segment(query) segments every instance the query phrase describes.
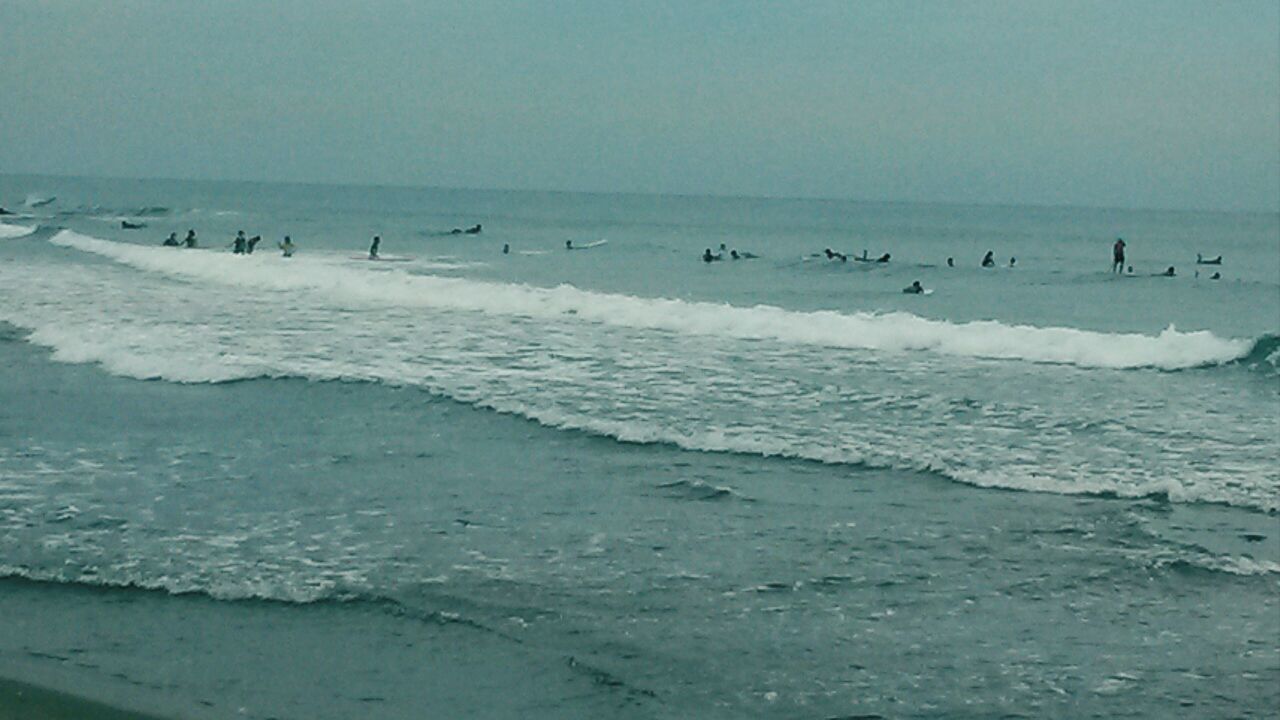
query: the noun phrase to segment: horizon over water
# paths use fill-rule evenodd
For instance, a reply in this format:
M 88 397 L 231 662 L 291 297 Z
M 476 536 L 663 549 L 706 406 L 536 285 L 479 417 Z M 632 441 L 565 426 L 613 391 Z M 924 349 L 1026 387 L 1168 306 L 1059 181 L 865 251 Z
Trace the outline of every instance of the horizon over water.
M 497 717 L 1268 717 L 1280 693 L 1280 213 L 989 205 L 0 175 L 0 284 L 0 612 L 15 619 L 0 635 L 0 674 L 160 714 L 192 718 Z M 1124 237 L 1133 273 L 1111 274 L 1111 242 Z M 230 252 L 237 230 L 264 238 L 252 256 Z M 197 231 L 197 250 L 160 247 L 164 236 Z M 288 259 L 275 246 L 288 234 L 298 250 Z M 372 236 L 381 236 L 380 262 L 366 257 Z

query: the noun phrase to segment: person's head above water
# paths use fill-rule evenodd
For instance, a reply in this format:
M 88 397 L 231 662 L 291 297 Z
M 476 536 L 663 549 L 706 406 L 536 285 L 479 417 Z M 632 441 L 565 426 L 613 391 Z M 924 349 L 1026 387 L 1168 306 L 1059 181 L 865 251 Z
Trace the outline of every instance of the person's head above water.
M 952 257 L 948 257 L 946 263 L 948 267 L 954 267 L 954 258 Z

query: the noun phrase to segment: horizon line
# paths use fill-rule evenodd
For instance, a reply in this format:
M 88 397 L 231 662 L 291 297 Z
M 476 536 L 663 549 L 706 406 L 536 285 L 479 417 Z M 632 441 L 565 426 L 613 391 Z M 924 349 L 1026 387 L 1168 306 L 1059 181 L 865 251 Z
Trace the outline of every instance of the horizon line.
M 895 205 L 1084 210 L 1107 211 L 1280 215 L 1280 206 L 1269 208 L 1159 207 L 1154 206 L 1134 207 L 1083 204 L 997 201 L 965 202 L 946 200 L 871 199 L 833 196 L 803 196 L 642 191 L 618 191 L 535 188 L 457 186 L 392 182 L 325 181 L 315 180 L 308 181 L 231 178 L 149 177 L 109 175 L 25 172 L 4 171 L 0 176 L 64 178 L 83 180 L 160 181 L 202 183 L 244 183 L 249 184 L 365 188 L 390 188 L 418 190 L 482 192 L 502 192 L 667 198 L 698 198 L 728 200 L 793 201 Z

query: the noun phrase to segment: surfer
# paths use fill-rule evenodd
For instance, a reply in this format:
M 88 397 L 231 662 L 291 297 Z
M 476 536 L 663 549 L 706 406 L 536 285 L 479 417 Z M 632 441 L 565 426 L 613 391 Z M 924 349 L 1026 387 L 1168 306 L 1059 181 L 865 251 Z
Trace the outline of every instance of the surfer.
M 233 254 L 244 254 L 247 246 L 247 240 L 243 230 L 237 232 L 237 235 L 233 242 Z
M 574 248 L 572 244 L 572 240 L 566 240 L 565 242 L 565 246 L 566 250 L 573 250 Z
M 995 264 L 994 259 L 994 255 L 993 251 L 989 250 L 984 256 L 981 262 L 981 267 L 987 268 L 994 267 Z
M 902 293 L 909 294 L 924 294 L 924 289 L 919 280 L 915 280 L 911 285 L 903 289 Z
M 1009 261 L 1009 267 L 1011 268 L 1015 267 L 1016 263 L 1016 257 L 1011 257 Z
M 247 241 L 246 248 L 246 254 L 253 254 L 255 247 L 261 240 L 261 235 L 256 235 Z
M 1212 280 L 1217 280 L 1221 279 L 1221 277 L 1220 272 L 1214 272 L 1212 276 L 1209 278 Z
M 1118 238 L 1113 246 L 1113 266 L 1112 270 L 1117 273 L 1121 272 L 1124 267 L 1125 261 L 1125 251 L 1126 245 L 1122 238 Z
M 197 246 L 196 232 L 190 228 L 183 242 L 186 248 L 196 248 Z
M 179 241 L 176 236 L 176 232 L 171 232 L 169 236 L 162 242 L 163 246 L 170 247 L 178 247 L 182 244 Z
M 722 259 L 722 256 L 713 254 L 710 248 L 706 248 L 702 256 L 702 260 L 707 263 L 710 263 L 714 261 L 718 261 Z
M 829 260 L 833 260 L 838 259 L 842 262 L 847 262 L 848 258 L 847 255 L 840 253 L 832 251 L 829 247 L 824 250 L 826 256 Z
M 296 248 L 291 240 L 290 236 L 286 235 L 283 241 L 279 243 L 279 247 L 282 251 L 283 257 L 290 258 L 294 253 Z
M 954 258 L 952 257 L 948 257 L 946 261 L 947 266 L 952 268 L 955 266 L 954 263 Z
M 1197 253 L 1197 257 L 1196 264 L 1213 265 L 1222 265 L 1222 256 L 1220 255 L 1215 258 L 1209 259 L 1204 259 L 1200 253 Z
M 510 247 L 509 243 L 504 243 L 502 251 L 502 254 L 507 255 L 510 251 Z
M 891 256 L 889 253 L 885 253 L 874 261 L 880 263 L 889 263 Z
M 1156 274 L 1157 277 L 1176 277 L 1174 266 L 1170 266 L 1162 273 Z
M 482 230 L 481 224 L 477 224 L 472 227 L 465 230 L 465 234 L 480 234 Z
M 372 243 L 369 249 L 368 258 L 371 260 L 377 260 L 380 242 L 380 236 L 375 235 L 373 238 Z

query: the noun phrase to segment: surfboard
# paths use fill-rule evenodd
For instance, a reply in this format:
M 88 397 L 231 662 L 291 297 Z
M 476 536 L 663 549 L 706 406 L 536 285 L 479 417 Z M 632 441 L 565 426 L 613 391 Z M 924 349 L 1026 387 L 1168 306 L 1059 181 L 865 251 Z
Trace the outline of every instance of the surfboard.
M 596 241 L 579 246 L 575 246 L 574 250 L 575 249 L 588 249 L 602 246 L 610 242 L 606 239 L 602 239 L 597 241 Z
M 356 255 L 349 257 L 354 260 L 361 260 L 375 262 L 408 262 L 413 260 L 413 257 L 403 256 L 386 256 L 370 257 L 367 255 Z

